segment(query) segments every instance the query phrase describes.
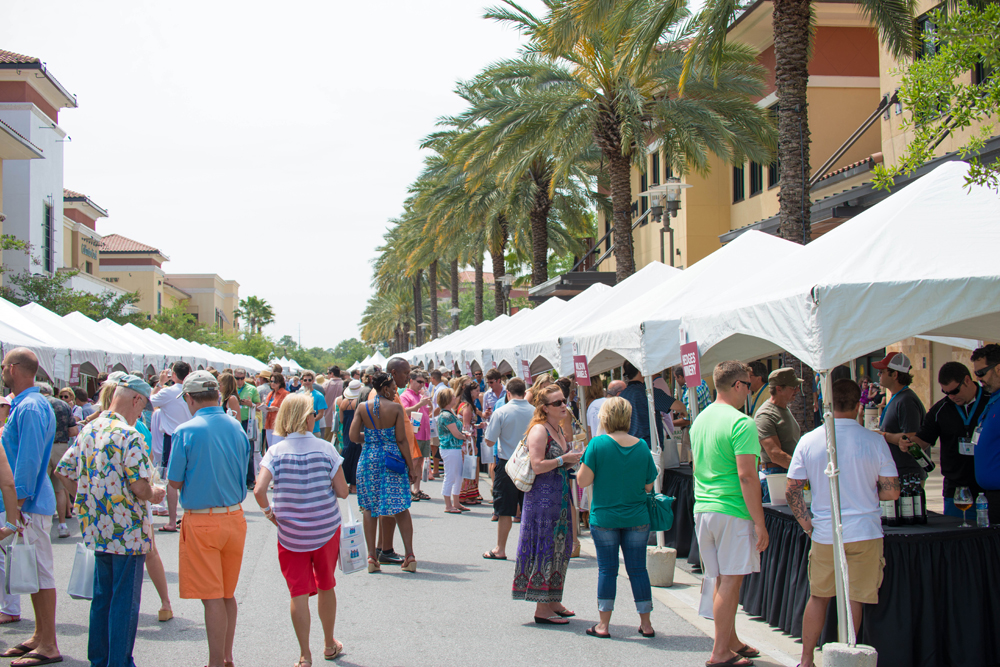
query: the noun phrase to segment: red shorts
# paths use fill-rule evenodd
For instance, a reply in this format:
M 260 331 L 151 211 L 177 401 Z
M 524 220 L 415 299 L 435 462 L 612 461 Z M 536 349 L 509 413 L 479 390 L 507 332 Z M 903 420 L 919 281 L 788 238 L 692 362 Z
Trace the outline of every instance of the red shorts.
M 292 597 L 307 595 L 312 596 L 317 594 L 318 589 L 331 590 L 336 586 L 335 571 L 339 555 L 340 541 L 340 527 L 325 545 L 315 550 L 306 552 L 297 552 L 291 551 L 278 544 L 278 555 L 280 568 L 285 579 Z

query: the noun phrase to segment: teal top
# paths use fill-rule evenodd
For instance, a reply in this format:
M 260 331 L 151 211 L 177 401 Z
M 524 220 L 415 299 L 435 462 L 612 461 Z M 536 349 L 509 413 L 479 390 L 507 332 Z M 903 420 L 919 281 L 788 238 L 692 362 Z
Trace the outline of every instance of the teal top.
M 581 462 L 594 472 L 590 516 L 590 524 L 606 529 L 629 528 L 649 524 L 650 520 L 647 505 L 645 485 L 653 483 L 658 475 L 649 446 L 641 439 L 630 447 L 623 447 L 610 435 L 600 435 L 590 440 Z
M 448 410 L 442 410 L 438 419 L 438 431 L 439 445 L 440 449 L 461 449 L 463 441 L 453 436 L 448 427 L 449 424 L 455 424 L 460 432 L 463 424 L 455 414 Z

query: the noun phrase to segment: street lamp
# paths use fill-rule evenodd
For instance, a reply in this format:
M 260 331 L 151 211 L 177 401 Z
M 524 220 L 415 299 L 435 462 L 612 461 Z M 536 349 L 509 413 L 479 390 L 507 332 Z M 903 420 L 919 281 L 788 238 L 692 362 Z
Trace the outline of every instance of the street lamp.
M 421 322 L 418 326 L 420 330 L 421 334 L 421 339 L 424 340 L 425 338 L 425 329 L 430 326 L 430 324 L 425 322 Z
M 510 273 L 505 273 L 504 275 L 496 279 L 498 286 L 501 290 L 505 306 L 506 314 L 510 315 L 510 306 L 509 297 L 513 282 L 514 282 L 514 278 Z
M 656 184 L 650 185 L 648 190 L 639 194 L 649 197 L 651 214 L 655 221 L 661 221 L 665 208 L 669 217 L 676 217 L 680 207 L 681 191 L 693 185 L 681 183 L 679 178 L 670 176 L 664 184 Z

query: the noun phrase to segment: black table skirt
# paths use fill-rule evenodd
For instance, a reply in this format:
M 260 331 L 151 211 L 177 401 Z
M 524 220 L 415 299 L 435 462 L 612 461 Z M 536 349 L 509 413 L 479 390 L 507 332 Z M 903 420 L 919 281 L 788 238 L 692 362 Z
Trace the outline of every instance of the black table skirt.
M 878 605 L 865 605 L 859 642 L 876 647 L 880 666 L 1000 666 L 1000 526 L 987 529 L 958 528 L 959 519 L 931 514 L 928 525 L 885 528 L 884 553 L 886 564 Z M 746 577 L 739 597 L 745 611 L 796 637 L 801 637 L 802 614 L 809 595 L 807 560 L 810 541 L 786 508 L 765 508 L 765 521 L 770 539 L 769 547 L 762 553 L 760 573 Z M 837 640 L 835 607 L 832 602 L 822 642 Z
M 679 468 L 665 469 L 662 476 L 661 493 L 676 498 L 673 505 L 674 521 L 671 530 L 665 532 L 665 545 L 676 549 L 678 558 L 686 558 L 690 564 L 700 566 L 699 551 L 695 534 L 693 509 L 694 503 L 693 474 L 691 464 L 682 464 Z

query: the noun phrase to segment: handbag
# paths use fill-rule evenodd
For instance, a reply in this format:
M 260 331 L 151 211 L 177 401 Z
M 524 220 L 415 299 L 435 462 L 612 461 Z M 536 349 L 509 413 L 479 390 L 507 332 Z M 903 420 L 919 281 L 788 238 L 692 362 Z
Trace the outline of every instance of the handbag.
M 406 462 L 398 448 L 394 446 L 384 452 L 383 463 L 389 471 L 399 474 L 408 474 L 408 467 Z M 370 405 L 366 402 L 365 404 L 368 412 L 370 420 L 374 428 L 375 421 L 372 415 Z
M 474 444 L 471 447 L 471 452 L 463 448 L 464 457 L 463 460 L 463 479 L 468 480 L 478 480 L 478 472 L 477 459 Z
M 6 550 L 5 559 L 5 571 L 4 590 L 8 595 L 29 594 L 34 594 L 39 592 L 36 550 L 34 545 L 25 543 L 22 532 Z
M 531 466 L 527 444 L 526 437 L 520 441 L 511 457 L 507 462 L 505 466 L 505 470 L 510 478 L 518 489 L 524 492 L 528 492 L 532 489 L 535 478 L 535 473 Z
M 67 592 L 71 598 L 76 599 L 92 600 L 96 565 L 96 555 L 94 551 L 88 548 L 82 543 L 77 543 L 75 554 Z
M 366 542 L 365 542 L 362 523 L 355 520 L 348 500 L 347 507 L 347 522 L 341 524 L 340 533 L 340 545 L 339 558 L 341 571 L 346 575 L 366 568 L 368 555 Z
M 647 495 L 647 505 L 650 521 L 650 532 L 656 532 L 667 531 L 672 528 L 673 520 L 673 506 L 674 498 L 660 493 L 649 492 Z

